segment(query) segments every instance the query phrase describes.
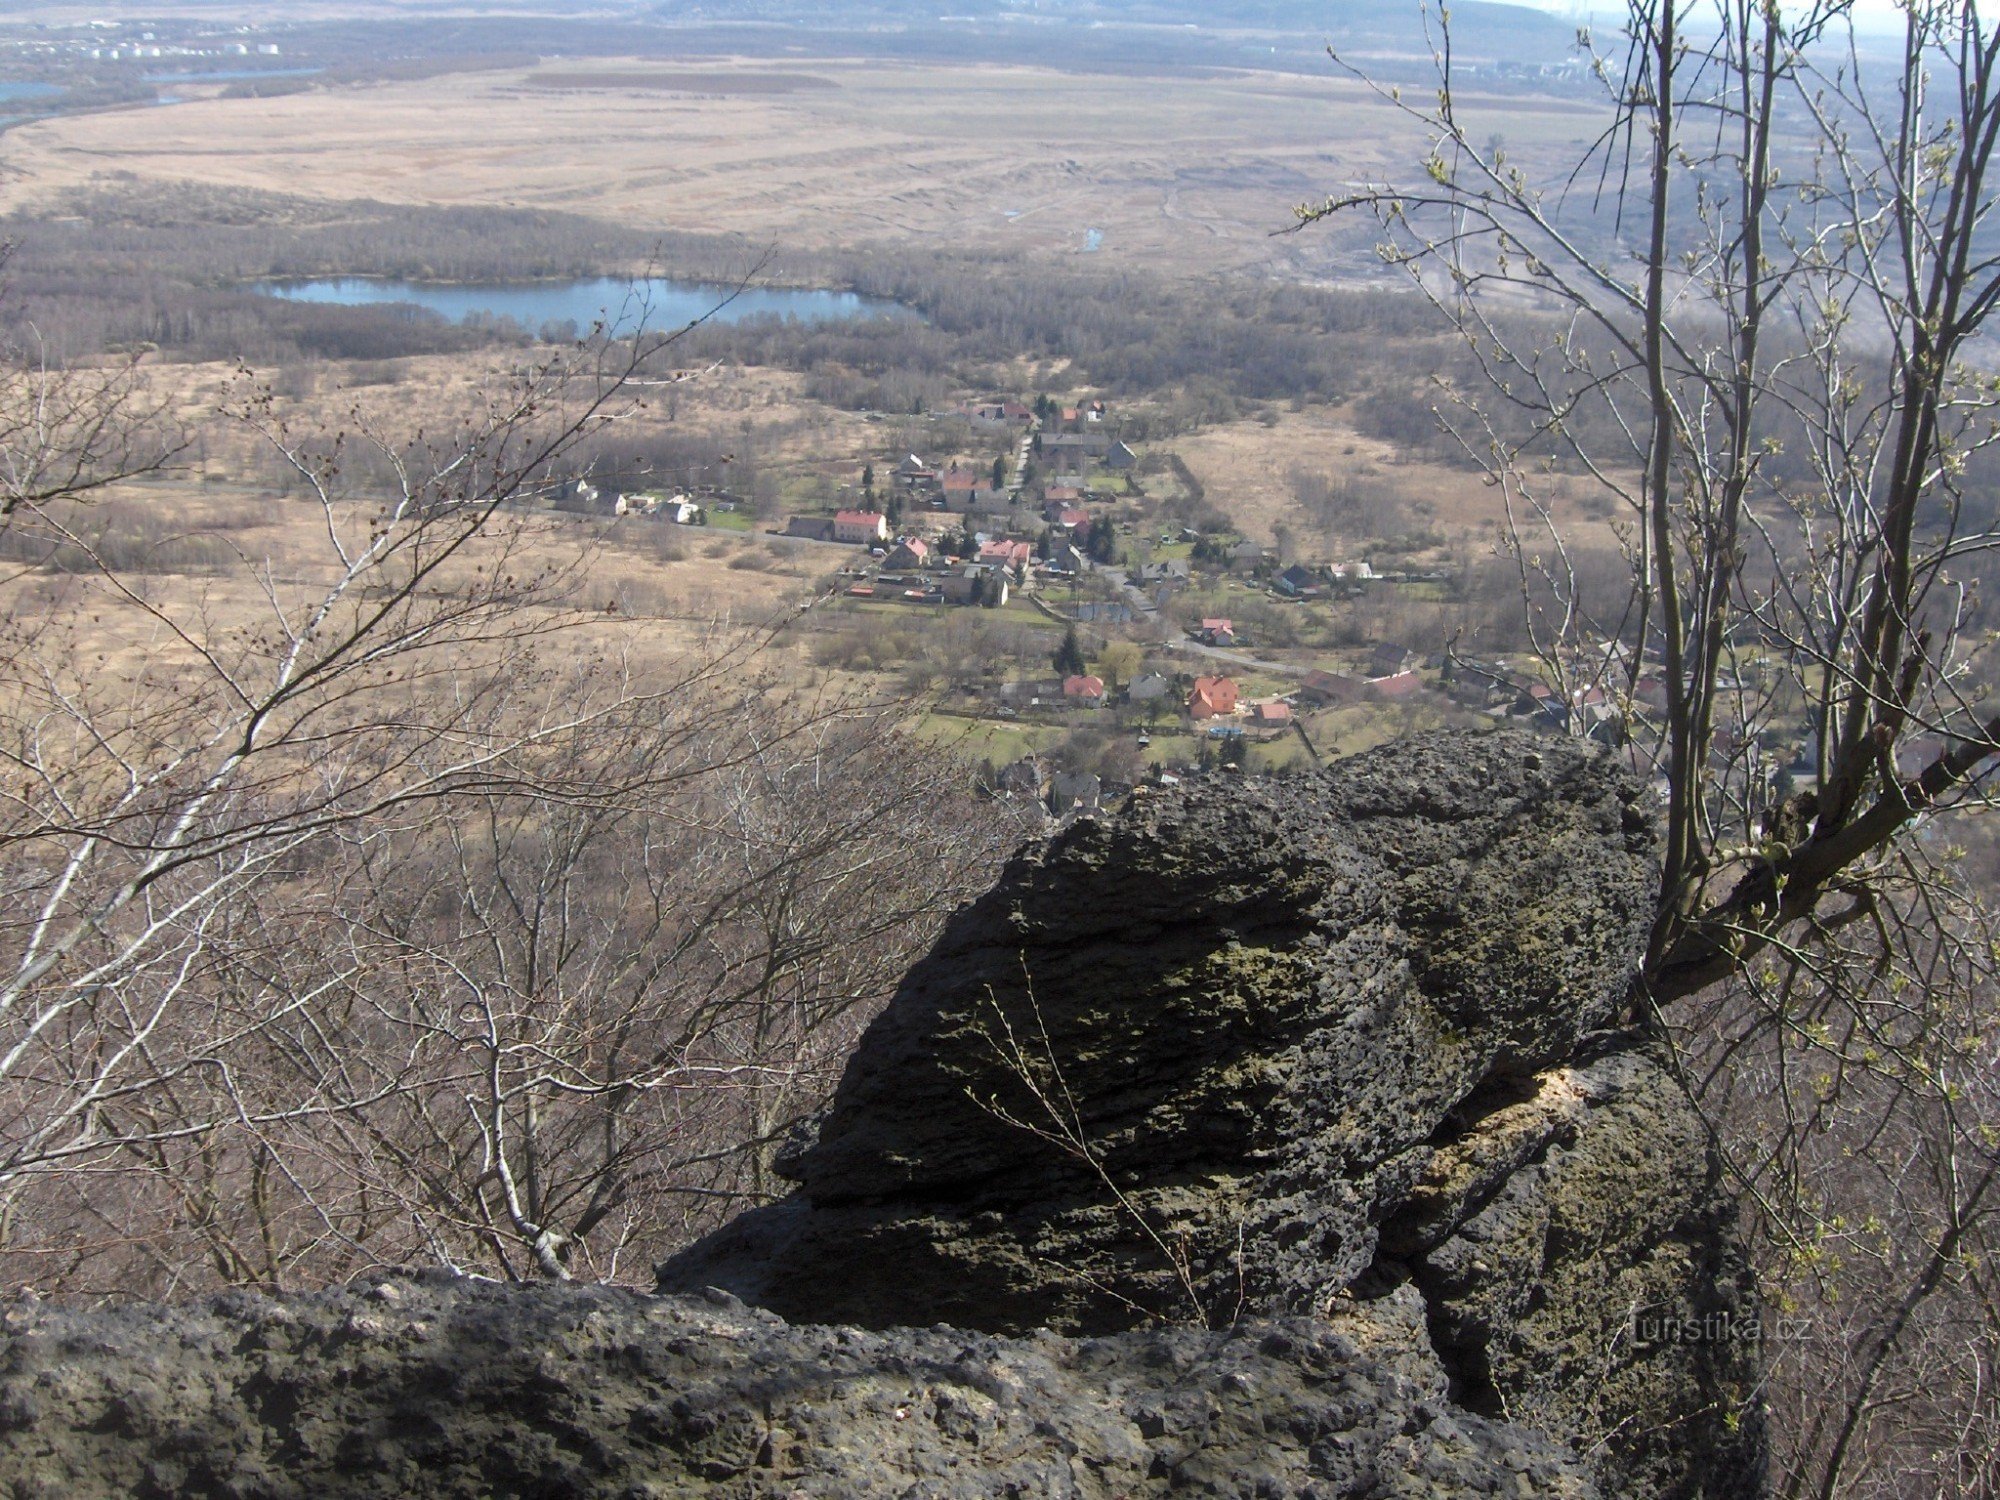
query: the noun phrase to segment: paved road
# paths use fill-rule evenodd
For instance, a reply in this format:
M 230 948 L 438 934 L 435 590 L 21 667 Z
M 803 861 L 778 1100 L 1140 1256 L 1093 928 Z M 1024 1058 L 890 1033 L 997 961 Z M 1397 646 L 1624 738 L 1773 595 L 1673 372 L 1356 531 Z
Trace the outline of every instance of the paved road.
M 1319 669 L 1311 666 L 1267 660 L 1233 649 L 1210 646 L 1188 637 L 1168 643 L 1167 649 L 1199 656 L 1242 668 L 1302 678 Z
M 1013 470 L 1004 491 L 1010 500 L 1019 495 L 1023 482 L 1022 477 L 1027 467 L 1030 449 L 1036 433 L 1041 425 L 1040 418 L 1031 418 L 1029 426 L 1024 432 L 1014 454 Z

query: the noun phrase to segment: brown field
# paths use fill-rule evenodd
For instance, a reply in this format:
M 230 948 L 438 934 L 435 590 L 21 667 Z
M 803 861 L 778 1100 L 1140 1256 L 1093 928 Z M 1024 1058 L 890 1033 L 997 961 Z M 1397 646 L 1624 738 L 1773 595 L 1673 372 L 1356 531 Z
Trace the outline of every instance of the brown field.
M 1333 562 L 1366 555 L 1367 536 L 1327 535 L 1297 502 L 1291 477 L 1295 470 L 1354 475 L 1361 481 L 1390 489 L 1408 510 L 1413 528 L 1435 530 L 1450 542 L 1468 540 L 1478 547 L 1490 542 L 1507 519 L 1502 492 L 1465 468 L 1405 455 L 1389 444 L 1362 435 L 1337 409 L 1309 408 L 1278 413 L 1274 426 L 1251 420 L 1212 427 L 1171 443 L 1204 487 L 1210 502 L 1229 515 L 1248 538 L 1270 545 L 1284 527 L 1304 560 Z M 1557 481 L 1557 510 L 1572 541 L 1583 547 L 1613 547 L 1616 538 L 1607 522 L 1576 504 L 1589 488 L 1583 479 L 1571 478 Z
M 596 72 L 539 72 L 528 75 L 522 82 L 529 88 L 563 90 L 646 90 L 710 95 L 753 94 L 783 94 L 839 87 L 830 79 L 820 75 L 723 71 L 695 72 L 671 72 L 602 71 Z
M 548 637 L 555 655 L 597 653 L 614 643 L 656 663 L 677 659 L 709 627 L 752 631 L 777 622 L 816 594 L 815 582 L 842 560 L 845 549 L 801 546 L 758 535 L 635 521 L 602 521 L 550 515 L 501 516 L 495 526 L 496 539 L 521 526 L 528 551 L 542 564 L 580 568 L 580 582 L 523 621 L 523 629 L 541 628 L 580 613 L 597 619 Z M 179 562 L 169 546 L 159 547 L 162 562 L 118 555 L 119 570 L 164 618 L 183 621 L 191 633 L 214 639 L 269 622 L 272 596 L 294 603 L 317 595 L 334 577 L 323 512 L 312 502 L 248 485 L 162 481 L 121 486 L 96 498 L 92 509 L 116 531 L 141 515 L 170 538 L 186 536 L 203 542 L 194 563 Z M 11 567 L 0 591 L 0 613 L 19 618 L 61 618 L 73 629 L 77 652 L 96 657 L 110 672 L 134 672 L 169 645 L 160 632 L 132 634 L 135 611 L 82 608 L 100 587 L 91 574 Z
M 17 207 L 114 172 L 348 200 L 539 207 L 595 213 L 633 225 L 730 232 L 811 248 L 888 241 L 942 248 L 1079 252 L 1096 229 L 1104 261 L 1193 273 L 1247 267 L 1314 279 L 1376 275 L 1370 228 L 1275 237 L 1293 203 L 1318 198 L 1354 180 L 1405 172 L 1422 154 L 1419 136 L 1393 106 L 1340 79 L 1248 72 L 1191 77 L 1093 76 L 1022 67 L 910 65 L 862 61 L 801 64 L 785 76 L 832 86 L 768 93 L 771 69 L 745 61 L 679 65 L 609 61 L 564 67 L 555 88 L 541 69 L 472 74 L 254 99 L 196 98 L 170 108 L 114 111 L 27 124 L 0 137 L 0 206 Z M 1585 135 L 1593 117 L 1568 106 L 1488 105 L 1466 98 L 1461 108 L 1475 134 L 1502 133 L 1518 160 Z

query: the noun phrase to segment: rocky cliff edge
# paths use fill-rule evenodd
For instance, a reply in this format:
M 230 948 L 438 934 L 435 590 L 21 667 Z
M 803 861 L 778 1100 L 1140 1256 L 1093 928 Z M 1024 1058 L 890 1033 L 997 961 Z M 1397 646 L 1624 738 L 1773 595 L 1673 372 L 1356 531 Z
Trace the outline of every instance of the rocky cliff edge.
M 1705 1132 L 1631 1008 L 1630 987 L 1654 890 L 1649 812 L 1636 785 L 1584 747 L 1499 734 L 1426 736 L 1287 782 L 1208 781 L 1153 795 L 1018 856 L 989 894 L 960 913 L 865 1037 L 830 1108 L 783 1153 L 794 1194 L 742 1217 L 660 1268 L 662 1295 L 402 1276 L 304 1299 L 224 1296 L 195 1307 L 82 1312 L 16 1305 L 0 1325 L 0 1495 L 1091 1496 L 1756 1496 L 1763 1458 L 1748 1285 Z

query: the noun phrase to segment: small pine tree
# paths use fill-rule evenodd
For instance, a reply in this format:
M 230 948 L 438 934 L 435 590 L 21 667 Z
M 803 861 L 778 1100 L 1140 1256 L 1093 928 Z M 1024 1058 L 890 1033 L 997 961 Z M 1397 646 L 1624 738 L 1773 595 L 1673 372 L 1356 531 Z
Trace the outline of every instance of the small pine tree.
M 1084 675 L 1087 664 L 1074 625 L 1070 624 L 1066 629 L 1062 642 L 1053 656 L 1053 662 L 1056 672 L 1064 677 Z
M 1108 520 L 1100 519 L 1090 527 L 1086 546 L 1087 556 L 1093 561 L 1102 565 L 1115 564 L 1118 556 L 1113 529 Z

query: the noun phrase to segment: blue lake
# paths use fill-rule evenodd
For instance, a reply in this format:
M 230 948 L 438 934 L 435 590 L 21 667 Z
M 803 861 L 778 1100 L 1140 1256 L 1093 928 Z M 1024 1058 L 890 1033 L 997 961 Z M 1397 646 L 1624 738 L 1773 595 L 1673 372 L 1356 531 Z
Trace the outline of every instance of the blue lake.
M 35 82 L 0 82 L 0 104 L 49 98 L 62 94 L 63 90 L 58 86 Z
M 353 306 L 377 304 L 416 304 L 456 322 L 471 317 L 508 317 L 533 332 L 550 323 L 573 322 L 581 333 L 602 319 L 616 331 L 627 331 L 641 323 L 656 331 L 670 331 L 713 311 L 716 322 L 736 323 L 766 317 L 811 322 L 837 322 L 879 317 L 914 317 L 910 311 L 893 302 L 832 290 L 756 288 L 741 291 L 717 311 L 718 304 L 731 295 L 730 288 L 662 279 L 635 282 L 609 277 L 567 282 L 427 283 L 360 277 L 261 283 L 260 290 L 285 299 Z
M 301 67 L 297 68 L 246 68 L 180 72 L 160 72 L 143 75 L 146 82 L 157 84 L 186 83 L 226 83 L 274 78 L 294 78 L 315 76 L 325 71 L 318 67 Z

